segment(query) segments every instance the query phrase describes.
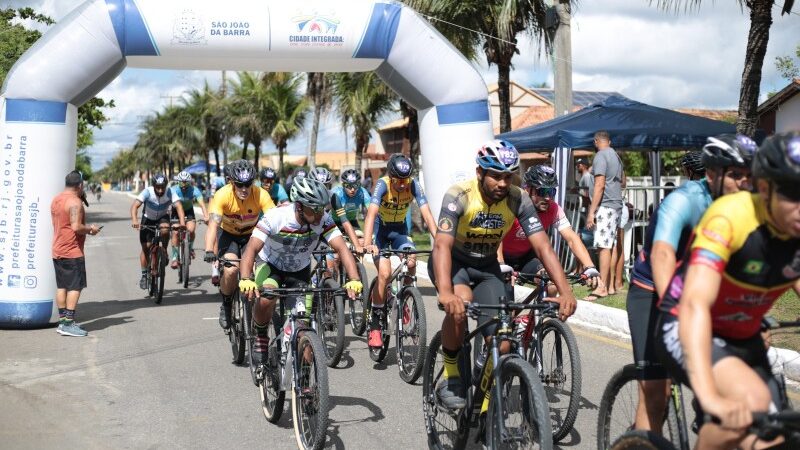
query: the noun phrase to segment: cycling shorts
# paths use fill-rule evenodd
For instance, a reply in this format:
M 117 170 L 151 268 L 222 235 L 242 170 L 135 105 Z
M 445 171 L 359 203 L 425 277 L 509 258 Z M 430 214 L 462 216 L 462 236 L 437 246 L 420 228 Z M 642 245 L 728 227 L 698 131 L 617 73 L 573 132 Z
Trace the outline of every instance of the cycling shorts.
M 310 265 L 299 271 L 293 272 L 282 271 L 268 262 L 256 256 L 255 265 L 255 281 L 258 286 L 276 288 L 299 288 L 308 286 L 310 279 Z M 310 312 L 311 308 L 311 295 L 305 295 L 306 310 Z M 294 297 L 294 300 L 287 305 L 294 305 L 298 299 L 303 298 L 302 294 Z M 282 321 L 285 314 L 281 313 Z M 281 324 L 273 324 L 278 327 Z M 281 297 L 285 299 L 290 297 Z M 284 300 L 283 304 L 287 304 Z
M 466 285 L 472 287 L 473 297 L 473 302 L 485 305 L 499 305 L 501 296 L 508 295 L 499 263 L 495 260 L 482 267 L 462 262 L 453 256 L 451 266 L 451 278 L 453 285 Z M 433 260 L 433 254 L 427 265 L 429 277 L 432 283 L 436 285 Z M 482 315 L 478 320 L 479 326 L 487 322 L 496 315 L 497 310 L 489 310 L 487 316 Z M 482 331 L 485 337 L 493 335 L 495 327 L 488 327 Z
M 408 234 L 408 229 L 405 222 L 390 225 L 376 222 L 375 241 L 376 246 L 381 250 L 387 249 L 396 250 L 414 250 L 415 246 Z M 373 258 L 376 265 L 381 256 L 377 256 Z
M 537 273 L 544 267 L 533 250 L 532 250 L 524 255 L 516 257 L 504 256 L 504 260 L 505 264 L 512 267 L 516 271 L 524 273 Z
M 169 216 L 165 215 L 159 219 L 152 220 L 154 219 L 143 218 L 141 222 L 141 226 L 139 231 L 139 235 L 140 243 L 143 244 L 150 243 L 153 239 L 155 234 L 154 230 L 144 228 L 144 226 L 153 227 L 157 227 L 161 224 L 169 224 L 170 222 Z
M 655 348 L 655 329 L 658 316 L 658 310 L 657 305 L 658 297 L 656 293 L 635 285 L 631 284 L 627 297 L 626 304 L 634 359 L 637 369 L 637 376 L 639 380 L 653 380 L 670 378 L 668 373 L 656 355 Z
M 194 208 L 190 208 L 192 209 L 184 210 L 185 222 L 191 221 L 195 221 L 196 219 Z M 171 213 L 171 219 L 176 221 L 180 219 L 179 218 L 176 209 L 175 211 L 174 207 Z
M 233 235 L 223 230 L 219 233 L 218 240 L 218 257 L 224 257 L 225 254 L 235 254 L 237 258 L 241 258 L 242 252 L 249 240 L 250 236 L 249 234 L 245 235 Z

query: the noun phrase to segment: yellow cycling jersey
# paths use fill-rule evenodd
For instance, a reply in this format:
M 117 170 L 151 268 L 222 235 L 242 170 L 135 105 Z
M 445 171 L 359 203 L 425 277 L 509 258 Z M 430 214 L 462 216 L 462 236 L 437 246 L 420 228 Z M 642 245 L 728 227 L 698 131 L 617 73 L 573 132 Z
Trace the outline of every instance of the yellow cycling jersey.
M 453 253 L 462 259 L 473 263 L 484 264 L 496 260 L 496 253 L 501 241 L 513 224 L 516 217 L 527 236 L 544 230 L 529 196 L 518 187 L 512 185 L 505 199 L 493 204 L 488 204 L 480 193 L 479 179 L 473 178 L 450 187 L 444 196 L 438 222 L 438 232 L 449 234 L 455 238 Z
M 428 203 L 423 191 L 416 179 L 411 179 L 410 184 L 406 190 L 401 192 L 391 189 L 390 177 L 385 176 L 377 180 L 370 202 L 371 203 L 379 206 L 378 219 L 381 223 L 387 224 L 404 223 L 406 215 L 412 200 L 416 199 L 418 206 L 422 206 Z
M 251 234 L 262 213 L 275 206 L 268 192 L 257 186 L 253 186 L 249 197 L 242 201 L 235 194 L 232 184 L 228 184 L 215 192 L 209 209 L 210 213 L 218 215 L 222 218 L 221 226 L 222 230 L 230 234 L 241 236 Z

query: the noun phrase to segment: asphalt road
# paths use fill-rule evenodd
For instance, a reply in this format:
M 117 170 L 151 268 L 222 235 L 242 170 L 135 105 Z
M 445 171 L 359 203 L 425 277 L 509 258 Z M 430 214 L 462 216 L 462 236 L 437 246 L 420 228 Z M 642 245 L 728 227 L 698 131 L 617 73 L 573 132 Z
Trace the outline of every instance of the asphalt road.
M 0 330 L 0 449 L 84 448 L 258 448 L 287 449 L 296 448 L 289 407 L 278 425 L 269 424 L 262 415 L 258 392 L 251 381 L 247 367 L 232 365 L 229 342 L 217 324 L 219 295 L 210 283 L 210 267 L 199 258 L 193 263 L 190 289 L 178 289 L 176 273 L 168 270 L 164 304 L 156 305 L 139 289 L 138 232 L 132 229 L 128 215 L 131 199 L 120 193 L 107 193 L 87 210 L 89 222 L 106 225 L 100 235 L 87 238 L 86 250 L 89 287 L 83 292 L 76 318 L 90 334 L 86 339 L 59 336 L 53 327 L 35 330 Z M 392 448 L 415 449 L 426 448 L 420 385 L 408 385 L 399 378 L 391 349 L 384 365 L 370 361 L 364 338 L 353 336 L 348 327 L 345 355 L 338 368 L 329 370 L 332 405 L 328 447 L 356 449 Z M 582 362 L 583 394 L 576 427 L 559 446 L 565 449 L 595 449 L 596 414 L 602 390 L 613 372 L 632 359 L 627 343 L 572 326 L 578 338 Z M 431 284 L 421 280 L 428 318 L 429 339 L 439 328 L 443 314 L 436 307 Z M 202 250 L 202 225 L 195 248 Z

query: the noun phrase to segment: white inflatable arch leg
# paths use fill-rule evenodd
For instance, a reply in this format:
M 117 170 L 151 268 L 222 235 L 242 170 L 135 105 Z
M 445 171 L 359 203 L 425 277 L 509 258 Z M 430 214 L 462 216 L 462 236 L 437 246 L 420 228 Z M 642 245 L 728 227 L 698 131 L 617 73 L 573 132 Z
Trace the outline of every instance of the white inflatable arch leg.
M 376 0 L 305 1 L 261 0 L 88 0 L 45 34 L 10 70 L 0 95 L 0 135 L 4 141 L 0 174 L 0 327 L 32 327 L 45 325 L 54 319 L 55 278 L 51 258 L 52 228 L 49 211 L 50 201 L 63 187 L 64 176 L 74 166 L 77 123 L 75 109 L 98 93 L 127 66 L 170 69 L 348 72 L 375 70 L 384 81 L 418 111 L 424 180 L 432 210 L 437 216 L 443 194 L 452 183 L 474 174 L 474 150 L 492 135 L 486 87 L 480 75 L 433 27 L 409 8 L 397 2 Z

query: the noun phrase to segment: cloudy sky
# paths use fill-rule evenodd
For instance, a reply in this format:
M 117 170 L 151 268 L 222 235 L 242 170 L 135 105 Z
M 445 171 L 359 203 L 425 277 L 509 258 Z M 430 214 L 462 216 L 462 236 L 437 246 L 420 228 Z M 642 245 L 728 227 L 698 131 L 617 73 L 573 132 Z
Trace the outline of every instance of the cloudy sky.
M 732 0 L 714 1 L 706 0 L 699 9 L 677 13 L 658 10 L 646 0 L 593 0 L 582 2 L 573 14 L 572 29 L 573 89 L 578 90 L 600 90 L 617 91 L 630 98 L 663 107 L 688 108 L 736 109 L 750 18 Z M 115 100 L 117 107 L 109 112 L 111 122 L 95 133 L 96 143 L 89 151 L 96 168 L 102 167 L 116 152 L 135 143 L 141 119 L 168 104 L 188 89 L 202 86 L 205 79 L 213 86 L 219 86 L 221 72 L 128 69 L 98 95 Z M 775 56 L 794 54 L 793 49 L 800 44 L 800 6 L 794 6 L 798 13 L 780 16 L 780 7 L 775 5 L 769 45 L 763 70 L 761 90 L 763 100 L 767 92 L 781 89 L 786 83 L 775 70 Z M 510 78 L 526 86 L 546 82 L 552 87 L 552 71 L 549 57 L 537 55 L 536 47 L 525 39 L 519 54 Z M 84 0 L 0 0 L 0 7 L 28 6 L 59 20 Z M 329 117 L 322 126 L 318 147 L 322 151 L 337 151 L 345 148 L 345 137 L 335 117 Z M 496 82 L 496 70 L 481 61 L 474 65 L 488 83 Z M 305 153 L 308 139 L 304 136 L 289 144 L 290 153 Z M 267 144 L 267 151 L 275 148 Z M 352 137 L 346 142 L 352 146 Z

